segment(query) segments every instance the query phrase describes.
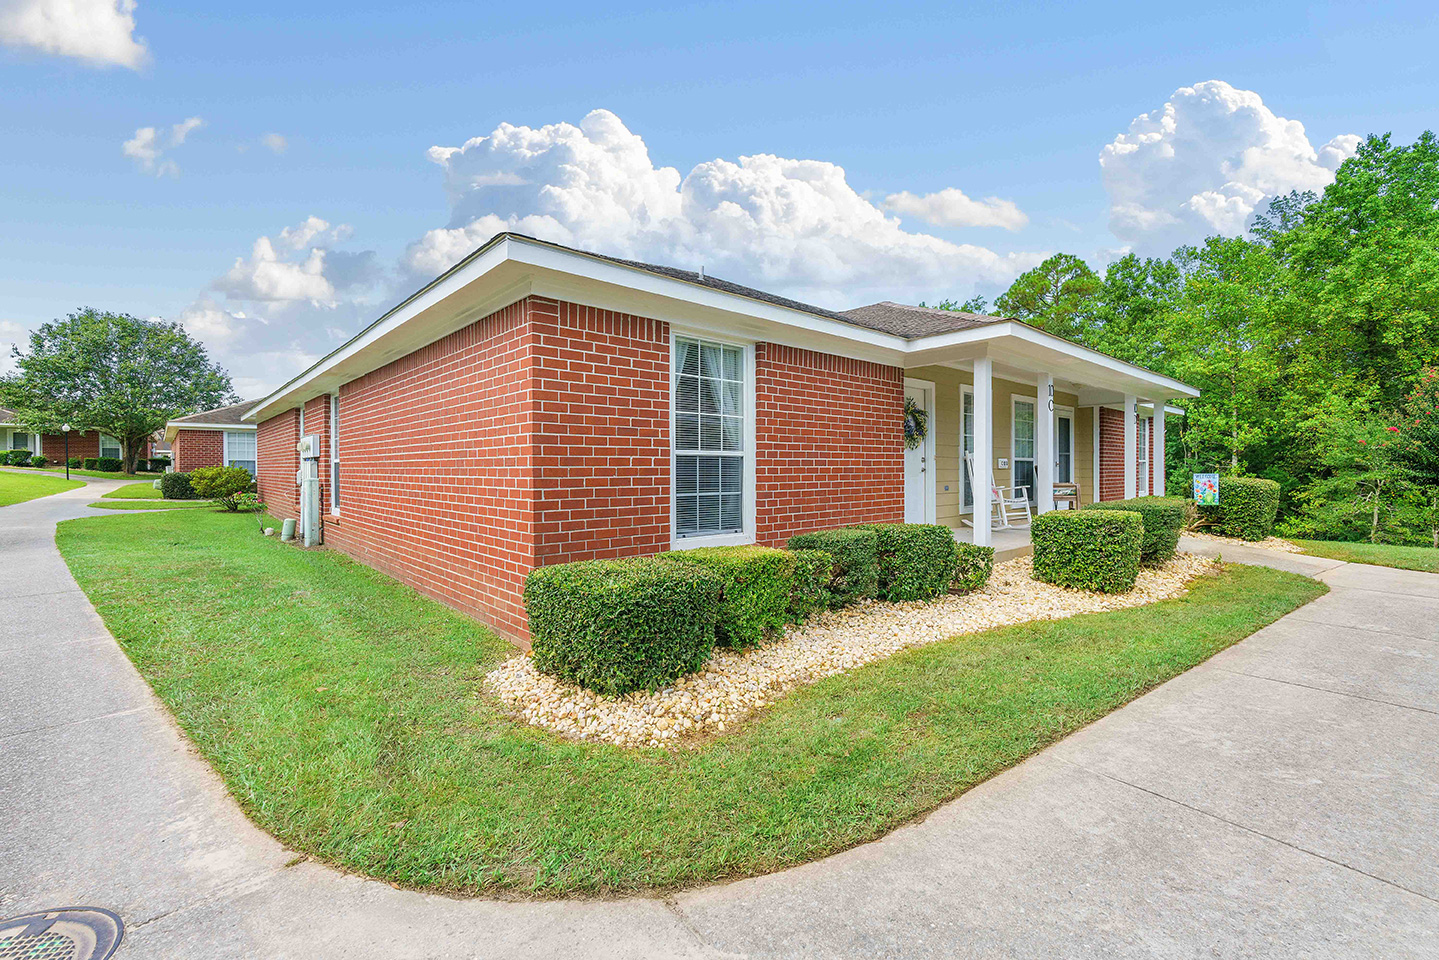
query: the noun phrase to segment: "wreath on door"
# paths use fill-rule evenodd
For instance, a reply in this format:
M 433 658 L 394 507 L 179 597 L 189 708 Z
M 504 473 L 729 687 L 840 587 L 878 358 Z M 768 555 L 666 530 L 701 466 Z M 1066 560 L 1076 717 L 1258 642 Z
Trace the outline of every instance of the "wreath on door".
M 927 436 L 929 415 L 927 410 L 922 407 L 912 398 L 906 397 L 904 405 L 904 439 L 907 449 L 917 449 L 923 442 Z

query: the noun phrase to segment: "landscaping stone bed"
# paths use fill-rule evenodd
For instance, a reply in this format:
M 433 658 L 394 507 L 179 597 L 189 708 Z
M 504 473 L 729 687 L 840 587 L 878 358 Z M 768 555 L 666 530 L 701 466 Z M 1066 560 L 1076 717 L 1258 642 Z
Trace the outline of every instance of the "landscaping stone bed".
M 1294 554 L 1303 554 L 1304 550 L 1296 544 L 1278 537 L 1270 536 L 1260 541 L 1249 541 L 1233 537 L 1223 536 L 1202 531 L 1184 531 L 1181 535 L 1204 541 L 1274 550 Z
M 739 721 L 795 689 L 889 656 L 901 650 L 965 634 L 1028 621 L 1060 619 L 1078 614 L 1134 607 L 1182 595 L 1191 580 L 1215 569 L 1212 559 L 1181 553 L 1163 566 L 1141 569 L 1134 591 L 1121 594 L 1099 594 L 1062 588 L 1033 580 L 1028 556 L 998 564 L 987 586 L 980 592 L 925 602 L 889 603 L 869 600 L 841 610 L 817 614 L 776 641 L 746 653 L 718 648 L 704 669 L 660 690 L 610 698 L 538 673 L 528 655 L 514 657 L 486 675 L 486 686 L 526 722 L 570 737 L 631 747 L 694 745 L 705 738 L 732 730 Z

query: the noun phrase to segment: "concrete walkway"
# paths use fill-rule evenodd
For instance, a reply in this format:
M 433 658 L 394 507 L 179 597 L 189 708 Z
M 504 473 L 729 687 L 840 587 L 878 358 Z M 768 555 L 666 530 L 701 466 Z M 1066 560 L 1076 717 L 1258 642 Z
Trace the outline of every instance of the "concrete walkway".
M 96 485 L 0 510 L 0 653 L 0 917 L 65 904 L 116 910 L 128 924 L 120 958 L 763 957 L 929 958 L 940 957 L 1439 957 L 1439 577 L 1265 553 L 1245 559 L 1303 566 L 1332 585 L 1334 592 L 884 840 L 781 874 L 693 891 L 660 901 L 511 903 L 420 895 L 301 862 L 247 822 L 206 765 L 197 758 L 94 614 L 53 547 L 54 522 L 94 512 L 83 506 L 111 484 Z

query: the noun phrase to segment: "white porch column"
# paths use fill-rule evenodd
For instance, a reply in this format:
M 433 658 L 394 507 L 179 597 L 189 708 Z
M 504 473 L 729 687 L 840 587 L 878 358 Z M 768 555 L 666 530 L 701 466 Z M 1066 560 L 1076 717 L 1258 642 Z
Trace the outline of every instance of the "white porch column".
M 973 541 L 976 545 L 987 546 L 991 544 L 991 520 L 992 510 L 991 483 L 993 459 L 993 422 L 992 361 L 986 357 L 973 360 L 974 427 L 973 482 Z
M 1137 396 L 1127 393 L 1124 397 L 1124 440 L 1123 444 L 1124 456 L 1124 499 L 1130 499 L 1137 495 Z
M 1151 493 L 1160 496 L 1166 496 L 1165 444 L 1165 400 L 1155 399 L 1152 431 L 1153 445 L 1153 453 L 1151 457 L 1153 478 Z
M 1053 486 L 1055 477 L 1055 420 L 1053 390 L 1053 375 L 1046 373 L 1037 378 L 1037 402 L 1035 432 L 1035 460 L 1036 506 L 1038 514 L 1054 510 Z

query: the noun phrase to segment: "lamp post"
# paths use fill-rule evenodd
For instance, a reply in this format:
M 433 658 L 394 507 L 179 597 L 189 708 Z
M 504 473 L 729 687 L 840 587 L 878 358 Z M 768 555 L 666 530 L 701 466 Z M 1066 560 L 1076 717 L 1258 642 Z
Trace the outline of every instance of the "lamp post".
M 62 432 L 64 436 L 64 444 L 66 467 L 66 480 L 70 481 L 69 470 L 70 466 L 68 452 L 68 437 L 71 427 L 69 423 L 62 424 Z

